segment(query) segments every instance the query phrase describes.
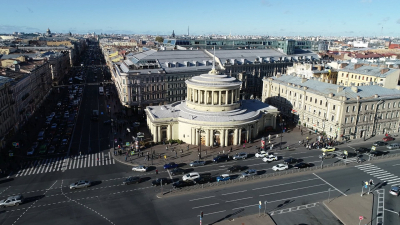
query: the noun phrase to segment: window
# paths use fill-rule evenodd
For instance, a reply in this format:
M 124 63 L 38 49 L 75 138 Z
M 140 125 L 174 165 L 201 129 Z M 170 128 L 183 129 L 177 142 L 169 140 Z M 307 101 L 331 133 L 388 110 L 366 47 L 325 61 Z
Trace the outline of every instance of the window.
M 353 112 L 356 111 L 356 106 L 353 106 Z
M 322 105 L 322 100 L 320 100 L 320 105 Z
M 351 78 L 353 78 L 353 75 L 351 75 Z
M 334 121 L 334 115 L 331 116 L 331 121 Z
M 365 110 L 368 110 L 368 105 L 365 105 Z
M 346 112 L 349 112 L 349 106 L 346 107 Z
M 374 104 L 371 105 L 371 110 L 374 110 Z M 400 104 L 400 103 L 399 102 L 399 104 Z
M 302 99 L 302 95 L 300 93 L 299 98 L 300 99 Z
M 348 117 L 345 118 L 345 123 L 348 123 Z
M 306 102 L 308 100 L 308 96 L 306 96 L 305 98 Z M 399 105 L 400 108 L 400 102 L 398 103 Z
M 395 102 L 393 102 L 393 108 L 396 108 Z
M 332 109 L 335 110 L 335 105 L 333 105 Z
M 310 102 L 312 102 L 312 97 L 310 97 Z
M 315 99 L 314 103 L 316 104 L 317 103 L 317 99 Z
M 388 103 L 388 109 L 390 109 L 390 103 Z

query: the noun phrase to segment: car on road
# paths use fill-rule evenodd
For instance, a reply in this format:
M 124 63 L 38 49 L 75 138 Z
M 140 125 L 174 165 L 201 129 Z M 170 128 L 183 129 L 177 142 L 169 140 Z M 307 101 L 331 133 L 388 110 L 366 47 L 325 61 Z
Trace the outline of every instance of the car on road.
M 278 157 L 274 155 L 269 155 L 265 156 L 262 160 L 265 162 L 270 162 L 278 160 Z
M 206 162 L 204 161 L 192 161 L 189 165 L 191 166 L 189 167 L 203 166 L 204 166 Z
M 330 159 L 336 157 L 336 154 L 330 153 L 327 153 L 319 155 L 319 158 L 322 159 L 322 158 L 326 159 Z
M 364 147 L 360 147 L 356 149 L 355 152 L 357 154 L 365 153 L 370 151 L 368 148 Z
M 374 142 L 373 145 L 374 146 L 382 146 L 386 145 L 386 143 L 382 141 L 376 141 L 378 142 Z
M 234 165 L 230 167 L 230 169 L 229 167 L 227 171 L 230 173 L 238 171 L 241 171 L 242 169 L 243 168 L 239 165 Z
M 42 144 L 39 149 L 39 154 L 45 154 L 47 151 L 47 145 L 46 144 Z
M 122 184 L 124 185 L 135 184 L 141 183 L 144 180 L 140 177 L 134 176 L 136 177 L 129 177 L 124 180 Z
M 230 180 L 230 178 L 231 178 L 229 174 L 222 174 L 216 178 L 217 182 Z
M 297 159 L 293 158 L 288 158 L 284 160 L 285 165 L 286 164 L 291 164 L 296 163 L 299 161 Z
M 229 161 L 230 157 L 228 155 L 222 154 L 223 155 L 219 155 L 213 159 L 214 163 L 215 161 L 216 163 L 225 161 L 225 162 Z
M 255 157 L 260 158 L 262 158 L 267 156 L 270 154 L 266 151 L 259 151 L 261 152 L 257 152 L 255 155 Z
M 56 148 L 55 147 L 54 145 L 51 145 L 49 148 L 47 153 L 49 154 L 53 154 L 54 153 Z
M 238 153 L 233 156 L 234 161 L 235 160 L 242 159 L 246 159 L 248 156 L 248 154 L 244 152 L 240 152 L 242 153 Z
M 298 169 L 304 168 L 311 167 L 311 165 L 307 163 L 301 162 L 297 164 L 295 164 L 293 168 Z
M 132 168 L 132 171 L 143 172 L 147 172 L 148 168 L 149 167 L 143 166 L 136 166 Z
M 391 149 L 389 150 L 394 149 L 398 149 L 400 146 L 400 144 L 398 143 L 392 143 L 388 145 L 387 148 L 387 149 Z
M 274 171 L 281 171 L 286 170 L 288 169 L 288 165 L 284 164 L 278 164 L 272 167 L 273 172 Z
M 194 182 L 197 184 L 201 184 L 208 183 L 212 182 L 214 178 L 210 175 L 206 175 L 202 174 L 204 175 L 200 175 L 200 177 L 195 179 Z
M 187 171 L 181 168 L 177 167 L 178 168 L 174 168 L 174 169 L 170 171 L 171 175 L 185 174 L 186 172 Z
M 71 190 L 76 189 L 82 188 L 86 188 L 91 186 L 91 182 L 86 180 L 80 180 L 80 181 L 70 184 L 70 186 L 69 186 Z
M 172 169 L 178 167 L 178 165 L 173 162 L 169 162 L 171 163 L 165 164 L 163 168 L 166 169 Z
M 197 172 L 190 172 L 192 173 L 185 174 L 182 178 L 183 181 L 190 180 L 194 180 L 200 177 L 200 174 Z
M 33 155 L 35 151 L 35 148 L 31 147 L 30 151 L 27 151 L 27 155 Z
M 400 195 L 400 186 L 392 186 L 389 192 L 389 194 L 393 195 L 398 196 Z
M 49 116 L 49 117 L 53 118 L 55 116 L 55 112 L 52 112 Z
M 394 140 L 394 138 L 390 136 L 386 136 L 388 137 L 384 137 L 382 140 L 385 142 L 392 141 Z
M 257 174 L 257 171 L 253 169 L 250 169 L 246 171 L 241 174 L 240 178 L 244 178 L 253 176 Z
M 371 151 L 369 154 L 373 157 L 384 155 L 388 152 L 378 151 L 380 150 L 374 150 L 376 151 Z
M 188 186 L 191 186 L 195 184 L 195 182 L 191 180 L 184 181 L 180 180 L 178 181 L 177 181 L 172 184 L 173 188 L 180 188 Z
M 61 101 L 58 101 L 57 105 L 59 108 L 62 104 Z
M 23 203 L 24 201 L 24 197 L 21 195 L 14 195 L 16 196 L 11 196 L 6 199 L 0 200 L 0 207 L 5 208 L 5 207 L 14 206 L 18 206 L 18 205 Z
M 322 152 L 331 152 L 335 151 L 335 148 L 330 146 L 328 146 L 326 147 L 321 149 Z
M 57 123 L 53 123 L 51 126 L 51 129 L 56 129 L 57 127 Z
M 162 184 L 163 185 L 164 185 L 168 184 L 172 182 L 170 179 L 166 178 L 157 178 L 157 179 L 152 181 L 152 186 L 158 186 Z
M 46 125 L 50 125 L 52 120 L 52 118 L 47 118 L 46 122 L 45 123 Z
M 61 144 L 63 146 L 67 145 L 68 143 L 68 139 L 62 139 Z

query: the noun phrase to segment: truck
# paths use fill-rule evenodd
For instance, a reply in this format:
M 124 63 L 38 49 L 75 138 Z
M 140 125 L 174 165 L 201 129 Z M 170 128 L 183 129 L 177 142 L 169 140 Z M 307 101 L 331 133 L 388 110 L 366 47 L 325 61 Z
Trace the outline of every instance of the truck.
M 93 110 L 92 116 L 92 120 L 95 121 L 97 121 L 98 120 L 99 112 L 98 110 Z

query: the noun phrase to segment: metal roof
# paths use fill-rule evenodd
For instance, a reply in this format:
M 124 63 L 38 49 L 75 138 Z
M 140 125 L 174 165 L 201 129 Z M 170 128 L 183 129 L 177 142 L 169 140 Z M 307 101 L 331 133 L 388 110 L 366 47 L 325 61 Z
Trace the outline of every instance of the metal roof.
M 387 68 L 377 67 L 366 65 L 364 65 L 356 69 L 354 69 L 354 66 L 357 64 L 352 64 L 352 63 L 345 67 L 345 68 L 337 70 L 340 72 L 346 72 L 359 74 L 372 76 L 384 78 L 389 75 L 396 71 L 400 74 L 400 70 L 399 69 Z M 382 74 L 381 71 L 383 69 L 388 69 L 388 71 L 387 72 Z

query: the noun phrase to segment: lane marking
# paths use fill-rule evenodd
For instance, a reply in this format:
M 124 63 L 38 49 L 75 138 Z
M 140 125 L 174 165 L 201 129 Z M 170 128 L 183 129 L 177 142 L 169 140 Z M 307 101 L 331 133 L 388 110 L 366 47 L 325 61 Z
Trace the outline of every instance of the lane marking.
M 211 198 L 216 196 L 209 196 L 207 197 L 200 198 L 189 200 L 190 201 L 195 201 L 205 199 Z
M 342 192 L 338 189 L 323 179 L 314 173 L 313 172 L 314 175 L 329 185 L 333 188 L 335 189 L 342 194 L 342 195 L 347 196 L 346 194 Z
M 227 210 L 222 210 L 224 211 L 211 212 L 213 213 L 208 213 L 202 214 L 205 216 L 206 215 L 210 215 L 218 213 L 224 212 Z M 197 217 L 200 217 L 200 215 L 197 215 Z
M 239 193 L 245 192 L 248 190 L 244 190 L 242 191 L 233 192 L 229 193 L 221 194 L 222 195 L 227 195 Z
M 291 191 L 304 189 L 307 188 L 319 186 L 326 185 L 325 183 L 323 184 L 321 184 L 309 186 L 300 188 L 293 189 L 284 191 L 276 192 L 267 194 L 259 195 L 260 196 L 267 196 L 269 195 L 282 193 Z
M 260 204 L 253 204 L 255 205 L 241 206 L 243 207 L 233 208 L 232 210 L 240 209 L 254 206 L 258 206 Z
M 231 202 L 233 202 L 247 199 L 254 198 L 252 197 L 249 197 L 245 198 L 237 199 L 233 200 L 225 201 L 226 203 Z
M 267 203 L 271 203 L 278 202 L 286 200 L 290 200 L 291 199 L 303 197 L 308 196 L 319 194 L 329 192 L 329 190 L 325 191 L 323 191 L 309 194 L 297 196 L 283 199 L 271 201 L 267 201 Z
M 192 209 L 201 208 L 214 205 L 218 205 L 220 203 L 214 203 L 212 204 L 204 205 L 202 206 L 192 207 Z
M 288 184 L 299 183 L 312 180 L 316 180 L 319 178 L 312 178 L 310 179 L 304 180 L 292 182 L 285 183 L 281 184 L 275 185 L 265 187 L 255 188 L 251 190 L 254 190 L 264 189 L 272 187 L 287 185 Z
M 167 170 L 168 174 L 171 180 L 173 179 L 169 170 L 168 168 Z

